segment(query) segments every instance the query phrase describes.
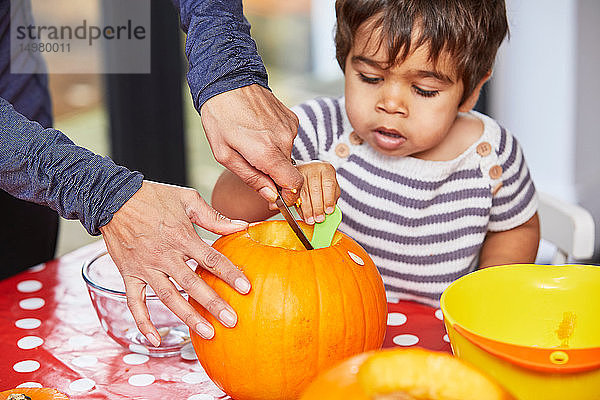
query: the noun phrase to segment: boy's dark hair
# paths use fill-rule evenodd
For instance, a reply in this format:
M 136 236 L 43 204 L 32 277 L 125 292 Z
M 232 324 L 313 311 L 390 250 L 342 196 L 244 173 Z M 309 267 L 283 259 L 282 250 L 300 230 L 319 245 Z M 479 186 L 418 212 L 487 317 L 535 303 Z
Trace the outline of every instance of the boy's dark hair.
M 493 66 L 497 50 L 508 32 L 508 27 L 504 0 L 336 0 L 337 25 L 335 37 L 336 57 L 340 66 L 344 71 L 346 59 L 354 43 L 356 33 L 360 25 L 372 17 L 373 27 L 381 27 L 381 44 L 388 48 L 388 62 L 390 66 L 405 59 L 413 50 L 424 44 L 429 46 L 430 58 L 435 65 L 443 51 L 448 53 L 455 62 L 457 76 L 462 79 L 464 87 L 463 102 L 472 92 L 478 83 Z M 411 34 L 417 28 L 418 36 L 415 43 L 411 43 Z

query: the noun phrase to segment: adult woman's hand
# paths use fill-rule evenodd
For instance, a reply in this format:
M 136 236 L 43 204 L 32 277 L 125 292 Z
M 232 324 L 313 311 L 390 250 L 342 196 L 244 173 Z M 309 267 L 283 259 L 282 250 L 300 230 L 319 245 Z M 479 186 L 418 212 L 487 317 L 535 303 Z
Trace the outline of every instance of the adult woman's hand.
M 290 159 L 293 143 L 298 127 L 298 118 L 268 90 L 257 84 L 253 84 L 216 95 L 205 102 L 201 109 L 201 118 L 206 135 L 216 160 L 241 178 L 244 182 L 255 190 L 266 200 L 273 204 L 276 197 L 276 189 L 273 182 L 282 187 L 284 196 L 289 204 L 293 204 L 298 197 L 298 190 L 302 187 L 303 177 L 292 164 Z
M 144 181 L 141 188 L 115 213 L 109 223 L 100 228 L 109 252 L 123 277 L 126 290 L 127 302 L 140 332 L 155 346 L 160 345 L 160 335 L 151 322 L 145 302 L 145 291 L 148 284 L 165 305 L 193 330 L 206 339 L 213 338 L 214 329 L 180 294 L 169 277 L 176 282 L 192 297 L 202 305 L 224 325 L 230 327 L 236 326 L 237 318 L 235 311 L 208 286 L 185 262 L 191 259 L 195 260 L 201 268 L 206 268 L 243 294 L 249 293 L 250 283 L 243 273 L 224 256 L 208 245 L 199 237 L 194 228 L 193 223 L 217 234 L 228 234 L 247 228 L 247 222 L 227 219 L 206 203 L 196 190 L 152 182 Z

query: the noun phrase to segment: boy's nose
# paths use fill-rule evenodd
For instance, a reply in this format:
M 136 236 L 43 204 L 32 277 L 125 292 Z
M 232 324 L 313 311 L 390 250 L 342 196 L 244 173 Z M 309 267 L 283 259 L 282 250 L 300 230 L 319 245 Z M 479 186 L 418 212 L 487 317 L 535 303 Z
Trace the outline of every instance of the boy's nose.
M 379 99 L 376 106 L 377 110 L 380 111 L 391 114 L 400 114 L 406 116 L 408 115 L 408 108 L 403 96 L 398 89 L 383 90 Z

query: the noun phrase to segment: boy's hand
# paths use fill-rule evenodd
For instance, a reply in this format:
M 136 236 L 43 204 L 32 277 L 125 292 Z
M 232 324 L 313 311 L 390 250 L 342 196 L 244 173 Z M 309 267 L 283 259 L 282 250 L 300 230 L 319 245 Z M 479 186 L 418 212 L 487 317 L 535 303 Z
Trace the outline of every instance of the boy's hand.
M 301 189 L 299 204 L 297 202 L 297 210 L 305 222 L 312 225 L 316 222 L 323 222 L 325 218 L 325 214 L 331 214 L 334 210 L 335 205 L 340 196 L 341 192 L 339 185 L 336 178 L 336 170 L 332 165 L 326 162 L 318 161 L 312 161 L 297 166 L 298 170 L 304 178 L 304 183 Z

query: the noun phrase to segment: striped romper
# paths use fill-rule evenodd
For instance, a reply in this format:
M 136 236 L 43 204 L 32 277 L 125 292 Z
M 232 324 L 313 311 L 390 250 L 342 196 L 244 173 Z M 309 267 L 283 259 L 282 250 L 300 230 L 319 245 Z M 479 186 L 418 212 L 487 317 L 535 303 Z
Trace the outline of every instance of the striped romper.
M 291 157 L 299 161 L 321 160 L 329 162 L 335 167 L 342 194 L 337 204 L 344 215 L 339 229 L 356 240 L 370 255 L 380 271 L 389 297 L 416 301 L 438 307 L 442 291 L 454 280 L 477 269 L 478 256 L 487 232 L 510 230 L 528 221 L 537 210 L 537 195 L 520 147 L 515 138 L 492 119 L 474 111 L 470 113 L 483 121 L 484 127 L 482 136 L 462 154 L 450 161 L 431 161 L 408 157 L 390 157 L 377 152 L 355 134 L 346 115 L 343 97 L 310 100 L 293 108 L 299 119 L 300 125 Z

